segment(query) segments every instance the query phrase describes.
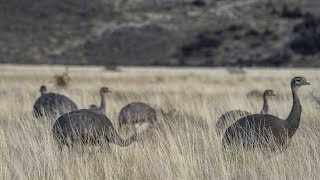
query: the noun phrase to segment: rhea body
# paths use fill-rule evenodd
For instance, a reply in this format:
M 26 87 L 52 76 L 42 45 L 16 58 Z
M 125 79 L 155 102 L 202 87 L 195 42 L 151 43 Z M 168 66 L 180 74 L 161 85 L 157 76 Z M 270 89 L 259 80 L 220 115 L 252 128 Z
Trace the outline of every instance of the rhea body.
M 99 144 L 102 142 L 112 143 L 116 144 L 120 146 L 127 146 L 136 140 L 138 134 L 137 132 L 128 139 L 125 140 L 121 138 L 115 129 L 109 118 L 101 111 L 95 111 L 89 108 L 90 109 L 83 109 L 75 111 L 65 114 L 58 118 L 53 127 L 53 131 L 54 137 L 61 147 L 62 145 L 66 145 L 71 148 L 75 143 L 86 144 Z M 102 88 L 99 94 L 104 94 L 109 92 L 108 88 Z M 105 106 L 105 102 L 103 100 L 102 106 L 106 107 Z M 101 96 L 102 100 L 105 96 Z
M 139 124 L 143 124 L 148 126 L 153 125 L 156 121 L 157 120 L 156 115 L 156 111 L 148 105 L 142 102 L 133 102 L 127 105 L 122 108 L 119 114 L 119 123 L 120 127 L 123 126 L 129 126 Z
M 97 105 L 91 104 L 88 109 L 97 113 L 104 114 L 106 113 L 99 107 Z
M 233 110 L 225 113 L 221 116 L 219 117 L 217 122 L 216 124 L 216 128 L 218 131 L 219 132 L 224 129 L 228 127 L 226 126 L 229 125 L 230 121 L 238 120 L 243 117 L 250 115 L 253 115 L 250 112 L 242 110 Z M 260 114 L 268 114 L 269 108 L 268 99 L 271 97 L 276 96 L 273 91 L 274 90 L 265 90 L 265 92 L 263 94 L 263 106 L 260 112 Z
M 40 91 L 41 95 L 40 96 L 35 102 L 33 108 L 36 117 L 49 116 L 58 117 L 61 115 L 78 109 L 76 104 L 69 98 L 66 96 L 60 94 L 49 92 L 47 92 L 47 87 L 43 85 L 43 86 L 40 87 Z
M 292 108 L 290 113 L 286 119 L 281 119 L 275 116 L 267 114 L 255 114 L 244 117 L 240 119 L 229 127 L 225 132 L 222 142 L 225 148 L 227 144 L 228 145 L 237 144 L 241 144 L 245 147 L 250 148 L 257 147 L 270 148 L 274 150 L 280 147 L 287 147 L 291 139 L 299 127 L 300 122 L 300 118 L 302 110 L 298 94 L 298 90 L 300 86 L 306 85 L 310 85 L 303 76 L 293 78 L 291 82 L 291 86 L 293 101 Z

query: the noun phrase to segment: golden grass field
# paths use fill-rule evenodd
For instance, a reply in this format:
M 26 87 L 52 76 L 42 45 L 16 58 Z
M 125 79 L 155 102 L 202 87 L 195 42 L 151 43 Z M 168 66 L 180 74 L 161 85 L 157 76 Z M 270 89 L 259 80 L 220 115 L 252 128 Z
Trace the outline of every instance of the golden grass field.
M 0 70 L 0 178 L 5 179 L 236 179 L 318 179 L 320 172 L 320 116 L 319 108 L 311 98 L 310 93 L 320 88 L 320 71 L 316 69 L 247 69 L 247 74 L 230 74 L 224 69 L 208 69 L 136 68 L 122 68 L 120 72 L 112 71 L 106 71 L 101 67 L 69 67 L 69 74 L 72 80 L 68 87 L 60 88 L 55 85 L 54 75 L 64 73 L 64 67 L 54 66 L 23 66 L 1 65 Z M 140 101 L 147 102 L 155 108 L 173 114 L 172 118 L 164 119 L 162 115 L 158 113 L 159 128 L 155 128 L 144 134 L 142 142 L 135 142 L 129 146 L 124 148 L 111 144 L 111 148 L 87 146 L 84 151 L 59 150 L 52 136 L 52 126 L 55 120 L 44 121 L 33 117 L 32 112 L 33 103 L 39 95 L 39 86 L 46 83 L 49 91 L 65 94 L 75 101 L 79 108 L 87 108 L 91 103 L 99 104 L 98 92 L 101 86 L 108 86 L 113 92 L 108 95 L 107 108 L 107 114 L 122 137 L 129 137 L 130 133 L 125 132 L 119 128 L 117 120 L 118 113 L 123 106 L 132 101 Z M 300 126 L 287 150 L 270 158 L 258 151 L 249 152 L 239 149 L 236 156 L 223 153 L 221 147 L 221 135 L 217 135 L 215 131 L 215 123 L 218 117 L 228 110 L 241 109 L 251 112 L 259 112 L 262 106 L 262 98 L 247 97 L 247 93 L 253 90 L 273 89 L 278 96 L 270 100 L 270 113 L 285 119 L 290 111 L 292 105 L 291 92 L 289 84 L 294 75 L 302 75 L 306 77 L 311 86 L 299 88 L 300 96 L 303 109 Z

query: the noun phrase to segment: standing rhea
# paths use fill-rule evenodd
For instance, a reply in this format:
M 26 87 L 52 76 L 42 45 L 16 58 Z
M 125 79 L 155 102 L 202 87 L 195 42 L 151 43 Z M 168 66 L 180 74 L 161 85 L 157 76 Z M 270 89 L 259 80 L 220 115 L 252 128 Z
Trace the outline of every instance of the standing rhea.
M 155 110 L 148 105 L 144 103 L 140 102 L 133 102 L 127 105 L 122 108 L 119 114 L 119 123 L 120 127 L 124 125 L 130 125 L 128 126 L 139 124 L 147 126 L 153 125 L 156 121 L 156 114 Z
M 100 90 L 100 94 L 101 100 L 100 107 L 97 106 L 93 104 L 89 106 L 89 110 L 91 110 L 102 114 L 106 114 L 105 112 L 106 106 L 106 102 L 105 98 L 106 94 L 112 92 L 106 87 L 102 87 Z
M 36 117 L 49 116 L 57 117 L 63 114 L 73 111 L 77 110 L 77 105 L 69 98 L 63 95 L 55 93 L 50 93 L 52 92 L 47 93 L 47 87 L 43 85 L 43 86 L 40 87 L 40 91 L 41 95 L 35 102 L 33 107 L 34 111 Z
M 65 114 L 58 118 L 53 127 L 53 132 L 55 140 L 59 143 L 60 149 L 64 144 L 71 148 L 75 143 L 86 144 L 98 144 L 104 142 L 113 143 L 123 147 L 129 145 L 136 140 L 138 134 L 137 132 L 128 139 L 126 141 L 119 136 L 110 120 L 103 114 L 93 111 L 86 109 L 80 109 L 82 110 L 75 111 Z
M 299 126 L 302 109 L 298 95 L 298 87 L 305 85 L 310 85 L 304 77 L 300 76 L 301 77 L 294 77 L 291 82 L 291 86 L 293 101 L 292 109 L 287 119 L 283 120 L 275 116 L 267 114 L 255 114 L 242 118 L 230 126 L 226 131 L 222 140 L 224 147 L 227 145 L 238 144 L 242 145 L 247 148 L 259 147 L 268 148 L 272 150 L 282 147 L 286 147 L 295 133 Z
M 253 114 L 251 113 L 246 111 L 240 110 L 233 110 L 223 114 L 223 115 L 219 117 L 217 122 L 216 125 L 217 132 L 220 132 L 228 126 L 230 122 L 231 121 L 237 120 L 241 118 Z M 274 90 L 266 90 L 263 95 L 263 106 L 260 112 L 260 114 L 268 114 L 269 107 L 268 104 L 268 97 L 276 96 L 273 91 Z

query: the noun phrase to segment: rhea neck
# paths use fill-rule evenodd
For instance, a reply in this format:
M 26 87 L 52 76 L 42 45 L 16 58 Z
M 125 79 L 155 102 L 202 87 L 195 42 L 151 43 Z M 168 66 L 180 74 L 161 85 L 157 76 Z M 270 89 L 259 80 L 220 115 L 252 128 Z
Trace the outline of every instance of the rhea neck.
M 268 112 L 268 100 L 266 95 L 264 95 L 263 98 L 263 106 L 261 111 L 260 114 L 267 114 Z
M 100 109 L 104 110 L 102 111 L 105 112 L 106 105 L 105 96 L 103 93 L 100 93 L 101 99 Z
M 298 87 L 296 86 L 291 85 L 292 93 L 293 103 L 291 111 L 289 115 L 286 120 L 288 122 L 289 128 L 289 137 L 292 137 L 296 130 L 299 126 L 301 113 L 302 111 L 302 107 L 300 103 L 300 101 L 298 95 Z
M 46 90 L 40 90 L 40 92 L 41 96 L 45 94 L 46 94 Z
M 122 147 L 123 147 L 127 146 L 131 144 L 135 141 L 136 141 L 138 134 L 139 133 L 136 133 L 130 137 L 131 138 L 125 140 L 120 137 L 117 132 L 113 130 L 113 133 L 110 133 L 114 136 L 110 138 L 109 137 L 109 142 L 112 143 L 116 144 Z
M 135 140 L 136 142 L 136 138 L 137 134 L 132 135 L 129 139 L 123 140 L 124 139 L 119 139 L 117 142 L 118 145 L 123 147 L 128 146 L 134 142 Z

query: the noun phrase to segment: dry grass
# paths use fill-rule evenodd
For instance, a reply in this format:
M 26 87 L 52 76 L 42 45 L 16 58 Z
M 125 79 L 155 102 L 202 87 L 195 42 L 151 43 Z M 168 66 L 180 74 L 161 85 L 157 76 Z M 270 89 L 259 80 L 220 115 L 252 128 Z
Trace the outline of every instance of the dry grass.
M 320 71 L 316 70 L 280 70 L 264 69 L 246 70 L 247 74 L 239 75 L 233 75 L 222 69 L 154 69 L 122 68 L 121 72 L 104 71 L 104 68 L 70 67 L 69 74 L 73 80 L 67 88 L 61 89 L 55 87 L 53 75 L 64 71 L 63 67 L 1 66 L 0 71 L 0 110 L 0 178 L 5 179 L 317 179 L 320 172 L 320 140 L 319 111 L 314 104 L 309 92 L 319 88 Z M 60 152 L 52 137 L 52 128 L 53 120 L 45 122 L 35 119 L 31 112 L 34 101 L 39 96 L 38 89 L 41 84 L 47 84 L 49 91 L 66 94 L 76 102 L 80 108 L 85 108 L 90 104 L 99 102 L 98 90 L 102 86 L 108 86 L 114 92 L 109 95 L 107 105 L 107 113 L 110 118 L 123 137 L 129 137 L 122 131 L 118 129 L 117 114 L 123 106 L 132 101 L 144 101 L 166 112 L 172 112 L 172 118 L 166 119 L 159 115 L 160 125 L 158 129 L 148 133 L 144 142 L 134 143 L 125 149 L 111 144 L 111 151 L 104 147 L 86 147 L 85 152 L 78 152 L 65 150 Z M 218 116 L 227 110 L 240 109 L 257 112 L 261 109 L 262 100 L 256 98 L 248 99 L 245 94 L 253 90 L 273 89 L 279 97 L 270 101 L 270 113 L 285 118 L 291 109 L 291 99 L 289 82 L 294 75 L 304 75 L 312 85 L 311 87 L 301 87 L 300 94 L 303 110 L 300 127 L 295 135 L 289 148 L 284 152 L 268 159 L 261 152 L 246 152 L 241 150 L 228 154 L 224 158 L 221 148 L 221 137 L 214 132 L 214 124 Z

